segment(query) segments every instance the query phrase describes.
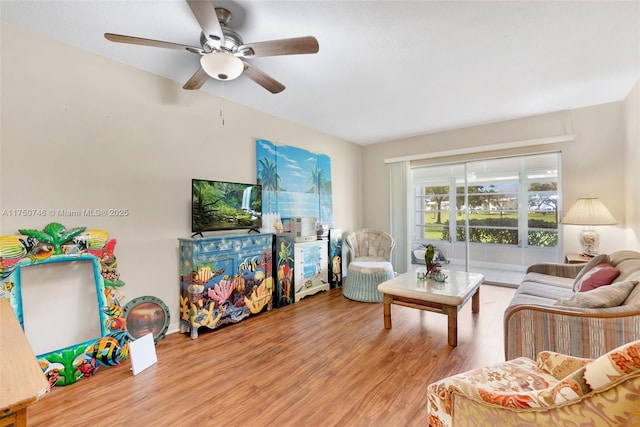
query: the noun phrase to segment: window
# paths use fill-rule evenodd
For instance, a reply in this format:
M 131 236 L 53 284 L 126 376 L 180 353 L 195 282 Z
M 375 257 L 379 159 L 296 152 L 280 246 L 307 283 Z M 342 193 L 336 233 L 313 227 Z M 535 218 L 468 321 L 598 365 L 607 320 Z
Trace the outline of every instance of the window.
M 474 174 L 469 179 L 474 183 L 465 187 L 463 182 L 457 188 L 458 198 L 461 202 L 460 216 L 464 216 L 467 212 L 469 219 L 468 226 L 470 242 L 481 243 L 518 244 L 518 183 L 517 178 L 505 176 L 500 181 L 493 178 L 478 179 Z M 464 224 L 457 226 L 456 241 L 465 241 L 465 228 Z M 467 201 L 464 205 L 465 196 Z
M 414 188 L 414 209 L 413 240 L 415 244 L 431 243 L 438 246 L 460 243 L 498 247 L 525 248 L 557 251 L 558 240 L 559 154 L 549 154 L 478 161 L 462 164 L 416 167 L 412 169 L 412 180 Z M 484 259 L 491 258 L 485 254 Z
M 443 239 L 447 232 L 447 225 L 449 221 L 450 208 L 449 195 L 449 186 L 445 185 L 435 186 L 430 185 L 417 188 L 415 206 L 417 207 L 416 212 L 416 221 L 417 227 L 421 234 L 423 239 Z
M 527 196 L 528 205 L 527 225 L 528 231 L 527 240 L 528 246 L 555 247 L 558 243 L 558 208 L 557 204 L 558 198 L 558 192 L 557 177 L 549 177 L 549 173 L 545 171 L 537 174 L 533 173 L 527 176 L 528 191 Z

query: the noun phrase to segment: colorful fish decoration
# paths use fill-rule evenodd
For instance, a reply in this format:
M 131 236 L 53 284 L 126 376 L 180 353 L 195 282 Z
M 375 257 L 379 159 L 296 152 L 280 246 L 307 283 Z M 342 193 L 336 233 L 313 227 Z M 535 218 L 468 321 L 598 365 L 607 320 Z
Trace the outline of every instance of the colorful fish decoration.
M 245 259 L 238 267 L 238 271 L 245 271 L 252 272 L 261 267 L 258 257 L 254 257 L 250 259 L 249 258 Z
M 105 325 L 109 330 L 114 331 L 125 330 L 126 324 L 122 307 L 118 304 L 113 304 L 103 308 L 103 312 L 109 316 L 104 320 Z
M 74 236 L 73 241 L 80 247 L 81 251 L 85 251 L 99 257 L 102 253 L 108 240 L 109 234 L 103 230 L 93 229 L 85 230 L 84 228 L 82 233 Z
M 54 247 L 52 244 L 44 243 L 40 243 L 29 252 L 28 256 L 32 263 L 34 263 L 48 259 L 54 252 Z
M 113 331 L 118 330 L 124 330 L 126 327 L 126 320 L 122 317 L 115 317 L 107 320 L 107 328 Z
M 33 244 L 34 240 L 22 235 L 15 236 L 0 236 L 0 279 L 6 279 L 12 274 L 16 267 L 16 264 L 27 255 L 30 245 Z
M 196 283 L 201 284 L 201 285 L 206 283 L 213 275 L 210 267 L 202 267 L 198 269 L 198 270 L 195 277 Z
M 89 356 L 102 365 L 107 366 L 113 366 L 117 365 L 128 357 L 128 337 L 126 331 L 119 331 L 107 335 L 97 340 L 90 349 Z

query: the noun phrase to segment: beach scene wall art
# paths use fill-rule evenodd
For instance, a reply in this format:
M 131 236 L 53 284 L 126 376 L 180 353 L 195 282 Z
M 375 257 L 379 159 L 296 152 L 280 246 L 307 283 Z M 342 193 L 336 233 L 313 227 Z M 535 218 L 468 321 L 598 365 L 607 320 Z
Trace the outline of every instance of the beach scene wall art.
M 329 156 L 312 152 L 301 148 L 290 146 L 278 146 L 268 140 L 258 139 L 256 143 L 257 171 L 257 180 L 263 190 L 263 212 L 279 214 L 282 219 L 287 219 L 297 217 L 315 217 L 321 225 L 329 226 L 333 223 L 332 200 L 331 161 Z

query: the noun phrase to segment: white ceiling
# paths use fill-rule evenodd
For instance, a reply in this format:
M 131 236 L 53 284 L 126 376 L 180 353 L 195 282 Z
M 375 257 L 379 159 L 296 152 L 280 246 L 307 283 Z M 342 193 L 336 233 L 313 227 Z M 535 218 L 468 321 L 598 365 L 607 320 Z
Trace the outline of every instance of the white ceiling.
M 227 7 L 234 15 L 229 27 L 240 33 L 245 42 L 314 35 L 320 44 L 319 54 L 258 58 L 250 61 L 286 86 L 285 92 L 273 95 L 245 77 L 224 83 L 210 79 L 202 90 L 337 137 L 363 145 L 466 126 L 622 100 L 640 77 L 640 1 L 373 1 L 242 1 L 215 1 L 215 5 Z M 199 46 L 200 29 L 185 0 L 108 1 L 0 0 L 0 19 L 184 84 L 198 68 L 199 56 L 186 52 L 109 42 L 102 35 L 109 32 Z M 35 51 L 47 46 L 33 46 Z

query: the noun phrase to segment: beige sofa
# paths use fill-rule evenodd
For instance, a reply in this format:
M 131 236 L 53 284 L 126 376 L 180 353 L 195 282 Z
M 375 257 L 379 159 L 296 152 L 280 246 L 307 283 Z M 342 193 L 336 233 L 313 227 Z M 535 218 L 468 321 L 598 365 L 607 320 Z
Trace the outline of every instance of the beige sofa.
M 589 264 L 536 264 L 528 268 L 526 275 L 504 313 L 504 333 L 505 359 L 509 360 L 523 356 L 534 359 L 540 351 L 552 351 L 578 357 L 594 359 L 624 344 L 640 339 L 640 286 L 636 286 L 640 280 L 640 252 L 625 250 L 594 258 Z M 614 267 L 620 270 L 620 274 L 614 279 L 612 284 L 596 289 L 599 293 L 624 288 L 630 292 L 623 295 L 622 301 L 614 306 L 599 308 L 586 308 L 582 306 L 570 306 L 559 305 L 558 300 L 569 301 L 592 293 L 576 293 L 573 289 L 577 277 L 583 276 L 603 262 L 608 262 Z

